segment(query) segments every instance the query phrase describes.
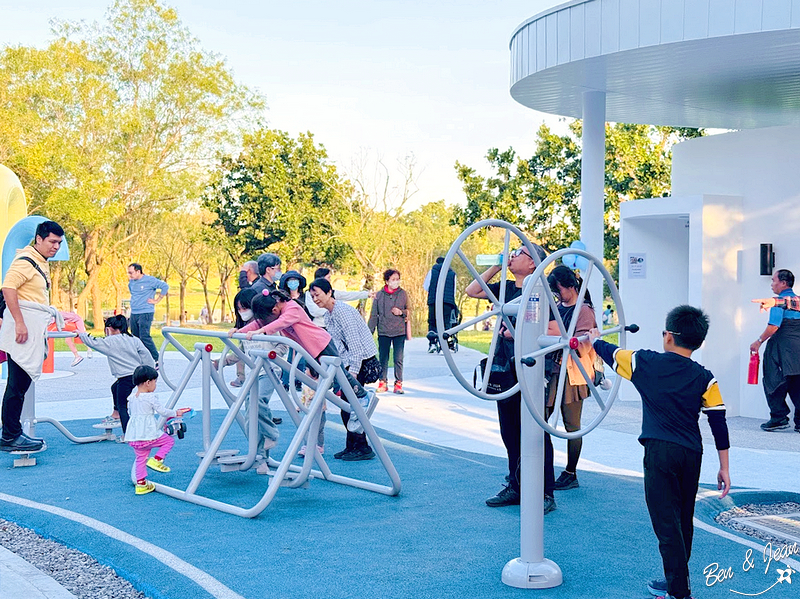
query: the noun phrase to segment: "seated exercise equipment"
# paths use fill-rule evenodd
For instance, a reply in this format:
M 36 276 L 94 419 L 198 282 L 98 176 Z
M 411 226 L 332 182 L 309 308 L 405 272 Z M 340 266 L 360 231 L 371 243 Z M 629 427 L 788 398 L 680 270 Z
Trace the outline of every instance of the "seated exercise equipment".
M 58 420 L 47 417 L 37 417 L 35 409 L 36 395 L 36 382 L 32 382 L 26 394 L 20 419 L 23 433 L 31 437 L 35 437 L 35 425 L 44 423 L 52 425 L 72 442 L 80 444 L 102 441 L 118 441 L 118 437 L 114 433 L 113 426 L 93 425 L 97 428 L 104 428 L 105 432 L 100 435 L 81 437 L 76 437 Z M 36 451 L 15 451 L 9 453 L 20 456 L 14 460 L 14 467 L 23 466 L 36 466 L 36 457 L 30 457 L 47 449 L 46 442 L 42 448 Z M 66 331 L 49 331 L 45 334 L 48 340 L 59 338 L 75 337 L 77 333 Z
M 323 357 L 319 362 L 293 340 L 280 336 L 254 335 L 251 340 L 285 345 L 294 351 L 296 358 L 291 364 L 271 350 L 253 349 L 247 354 L 233 341 L 246 339 L 246 335 L 237 333 L 230 338 L 226 332 L 173 327 L 163 327 L 164 340 L 159 357 L 160 375 L 173 392 L 165 406 L 174 409 L 199 365 L 201 373 L 203 451 L 197 453 L 201 463 L 184 491 L 157 483 L 155 490 L 175 498 L 243 517 L 256 517 L 268 507 L 280 487 L 298 488 L 307 486 L 312 479 L 321 479 L 391 496 L 399 495 L 401 487 L 400 478 L 369 418 L 376 402 L 373 396 L 368 409 L 362 407 L 342 368 L 341 358 Z M 296 429 L 281 460 L 270 458 L 265 462 L 269 470 L 268 485 L 261 499 L 251 507 L 242 507 L 200 495 L 197 490 L 214 465 L 224 472 L 249 470 L 263 461 L 258 452 L 258 376 L 268 376 Z M 333 473 L 324 458 L 316 448 L 316 436 L 325 401 L 357 415 L 371 444 L 390 480 L 388 486 Z M 228 388 L 221 372 L 226 352 L 232 352 L 250 369 L 241 387 L 234 392 Z M 173 383 L 166 374 L 164 356 L 168 344 L 173 346 L 190 362 L 179 381 Z M 273 364 L 290 374 L 290 390 L 294 392 L 294 380 L 299 381 L 314 390 L 313 400 L 307 407 L 283 386 L 273 369 Z M 212 343 L 196 342 L 192 353 L 175 338 L 177 334 L 222 341 L 225 348 L 217 370 L 213 366 L 211 357 Z M 211 383 L 221 394 L 229 408 L 218 430 L 212 432 L 211 411 Z M 222 449 L 235 422 L 247 439 L 247 451 L 241 455 L 239 449 Z M 317 380 L 298 370 L 297 365 L 301 357 L 305 359 L 306 365 L 316 373 Z M 314 449 L 306 451 L 301 467 L 292 463 L 303 445 Z M 246 419 L 241 412 L 247 398 L 250 404 Z M 340 386 L 342 397 L 333 393 L 334 381 Z M 158 426 L 163 426 L 166 419 L 162 418 Z
M 613 279 L 598 258 L 579 248 L 561 249 L 540 262 L 533 245 L 519 229 L 504 221 L 489 219 L 474 224 L 460 235 L 446 255 L 442 269 L 449 269 L 457 255 L 492 303 L 492 309 L 459 325 L 445 328 L 440 317 L 437 321 L 442 351 L 454 376 L 465 389 L 477 397 L 492 401 L 504 400 L 517 392 L 521 392 L 521 452 L 520 557 L 508 562 L 502 571 L 502 581 L 509 586 L 520 588 L 551 588 L 562 584 L 562 574 L 558 565 L 544 557 L 543 542 L 544 515 L 543 508 L 544 486 L 543 472 L 544 452 L 544 432 L 565 439 L 582 437 L 600 424 L 617 397 L 621 381 L 617 376 L 605 399 L 579 360 L 577 352 L 587 336 L 575 337 L 576 317 L 566 328 L 557 308 L 558 304 L 548 285 L 546 272 L 557 261 L 566 257 L 570 262 L 577 255 L 585 260 L 581 275 L 583 280 L 574 313 L 580 312 L 591 277 L 598 272 L 607 284 L 617 309 L 618 325 L 602 330 L 601 335 L 619 334 L 619 347 L 626 347 L 626 332 L 637 332 L 638 325 L 626 326 L 623 306 Z M 481 377 L 480 384 L 472 385 L 461 373 L 445 343 L 448 337 L 493 316 L 497 316 L 484 372 L 490 374 L 502 323 L 514 336 L 514 364 L 518 382 L 507 391 L 497 394 L 487 393 L 489 375 Z M 558 425 L 569 356 L 573 358 L 600 409 L 597 417 L 577 431 L 567 432 Z M 484 228 L 505 229 L 500 276 L 500 293 L 496 296 L 481 278 L 479 272 L 461 248 L 468 237 Z M 521 296 L 508 302 L 505 296 L 506 272 L 509 261 L 512 235 L 526 248 L 537 265 L 535 271 L 525 278 Z M 545 419 L 545 356 L 559 351 L 562 357 L 555 404 L 549 420 Z M 445 289 L 440 280 L 436 292 L 437 317 L 441 312 Z M 546 335 L 552 312 L 559 331 L 559 335 Z

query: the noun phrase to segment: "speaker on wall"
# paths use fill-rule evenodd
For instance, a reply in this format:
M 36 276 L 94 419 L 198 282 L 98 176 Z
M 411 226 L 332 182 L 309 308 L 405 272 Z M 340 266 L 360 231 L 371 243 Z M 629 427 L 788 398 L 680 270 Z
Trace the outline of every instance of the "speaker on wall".
M 767 243 L 765 244 L 760 244 L 760 274 L 766 276 L 771 276 L 772 274 L 775 263 L 775 255 L 773 251 L 773 247 L 771 243 Z

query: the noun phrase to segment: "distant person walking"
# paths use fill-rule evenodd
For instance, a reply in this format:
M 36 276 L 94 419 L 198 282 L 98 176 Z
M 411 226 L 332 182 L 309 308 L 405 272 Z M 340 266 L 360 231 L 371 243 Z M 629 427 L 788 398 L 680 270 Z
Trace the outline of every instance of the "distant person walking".
M 428 317 L 428 327 L 429 331 L 427 335 L 429 342 L 428 353 L 435 353 L 439 350 L 436 321 L 436 308 L 435 303 L 436 291 L 444 259 L 440 256 L 426 276 L 422 286 L 427 293 Z M 456 281 L 456 273 L 451 267 L 444 275 L 446 279 L 443 300 L 443 322 L 446 329 L 452 326 L 453 316 L 457 309 L 455 297 Z M 451 350 L 454 350 L 454 339 L 447 339 Z
M 139 338 L 148 350 L 157 364 L 158 361 L 158 351 L 152 339 L 150 331 L 155 313 L 155 305 L 167 296 L 169 288 L 167 283 L 155 277 L 143 273 L 141 264 L 133 263 L 128 266 L 129 288 L 131 296 L 130 307 L 130 318 L 131 332 L 134 336 Z
M 0 331 L 0 348 L 8 354 L 8 377 L 2 403 L 2 437 L 0 441 L 0 451 L 37 451 L 43 448 L 43 439 L 29 437 L 22 431 L 21 416 L 25 395 L 33 380 L 37 380 L 41 374 L 44 357 L 44 341 L 47 327 L 52 316 L 63 322 L 58 311 L 50 307 L 49 295 L 50 285 L 48 260 L 55 256 L 62 243 L 64 232 L 60 225 L 52 221 L 44 221 L 37 226 L 33 246 L 26 246 L 19 250 L 9 267 L 2 285 L 2 292 L 7 306 L 2 316 L 3 322 Z

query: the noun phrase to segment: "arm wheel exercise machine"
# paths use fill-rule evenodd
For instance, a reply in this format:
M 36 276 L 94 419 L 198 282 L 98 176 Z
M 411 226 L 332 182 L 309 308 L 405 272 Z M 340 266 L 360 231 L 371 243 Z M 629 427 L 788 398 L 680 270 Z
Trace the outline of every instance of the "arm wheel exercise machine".
M 443 342 L 448 336 L 493 316 L 497 316 L 483 380 L 478 388 L 473 387 L 463 376 L 442 342 L 442 351 L 453 374 L 465 390 L 480 398 L 493 401 L 507 398 L 519 391 L 523 400 L 521 407 L 521 454 L 520 557 L 508 562 L 502 571 L 502 581 L 509 586 L 520 588 L 551 588 L 562 584 L 562 574 L 558 565 L 544 557 L 543 542 L 544 515 L 543 510 L 544 483 L 543 476 L 544 448 L 544 432 L 566 439 L 581 437 L 597 427 L 609 411 L 618 394 L 621 380 L 617 377 L 605 401 L 578 359 L 577 352 L 587 337 L 576 337 L 574 333 L 585 294 L 592 276 L 600 275 L 607 284 L 617 308 L 619 324 L 602 331 L 603 335 L 619 333 L 619 346 L 625 348 L 626 331 L 635 332 L 639 328 L 633 325 L 626 327 L 623 306 L 614 281 L 600 260 L 587 252 L 574 248 L 559 250 L 539 263 L 538 256 L 529 240 L 519 229 L 503 221 L 491 219 L 479 222 L 466 229 L 456 240 L 447 254 L 442 269 L 449 268 L 455 256 L 459 257 L 492 303 L 494 309 L 455 327 L 444 329 L 441 319 L 444 288 L 440 277 L 436 294 L 437 324 Z M 578 431 L 568 432 L 558 427 L 561 402 L 566 381 L 568 356 L 572 356 L 589 387 L 592 396 L 600 408 L 599 414 Z M 476 268 L 463 252 L 461 246 L 471 234 L 490 227 L 505 229 L 500 276 L 500 292 L 497 297 L 489 289 Z M 566 327 L 558 312 L 556 300 L 548 285 L 546 272 L 557 260 L 574 255 L 586 258 L 587 264 L 582 273 L 582 284 L 570 326 Z M 502 321 L 514 336 L 514 360 L 518 384 L 501 394 L 487 394 L 487 386 Z M 510 256 L 510 243 L 512 234 L 526 247 L 537 265 L 535 271 L 525 279 L 521 296 L 509 302 L 505 300 L 506 272 Z M 548 422 L 545 418 L 545 355 L 560 351 L 561 357 L 555 406 Z M 546 335 L 551 311 L 560 335 Z

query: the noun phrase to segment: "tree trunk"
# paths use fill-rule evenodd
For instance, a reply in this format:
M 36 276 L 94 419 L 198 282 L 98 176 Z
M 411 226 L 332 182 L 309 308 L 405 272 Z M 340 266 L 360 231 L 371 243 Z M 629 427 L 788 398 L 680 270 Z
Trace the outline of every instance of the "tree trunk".
M 99 285 L 97 285 L 97 280 L 99 276 L 101 260 L 98 253 L 99 233 L 94 230 L 82 236 L 84 247 L 84 269 L 88 278 L 85 286 L 78 297 L 78 301 L 79 305 L 84 306 L 90 293 L 92 297 L 94 321 L 92 326 L 99 327 L 102 323 L 102 308 L 99 296 Z M 83 318 L 87 317 L 84 313 Z
M 102 296 L 98 279 L 96 278 L 93 284 L 92 289 L 93 319 L 95 329 L 103 328 L 104 319 L 102 309 Z
M 182 276 L 180 281 L 179 292 L 179 304 L 180 308 L 179 319 L 180 325 L 182 326 L 186 324 L 185 297 L 187 282 L 186 278 Z
M 115 293 L 115 297 L 114 308 L 116 313 L 121 313 L 123 293 L 122 286 L 116 274 L 116 269 L 112 268 L 111 271 L 111 281 L 114 288 Z
M 63 310 L 62 294 L 61 285 L 60 287 L 61 270 L 60 266 L 56 266 L 50 270 L 51 280 L 51 303 Z M 66 311 L 72 311 L 68 307 Z

